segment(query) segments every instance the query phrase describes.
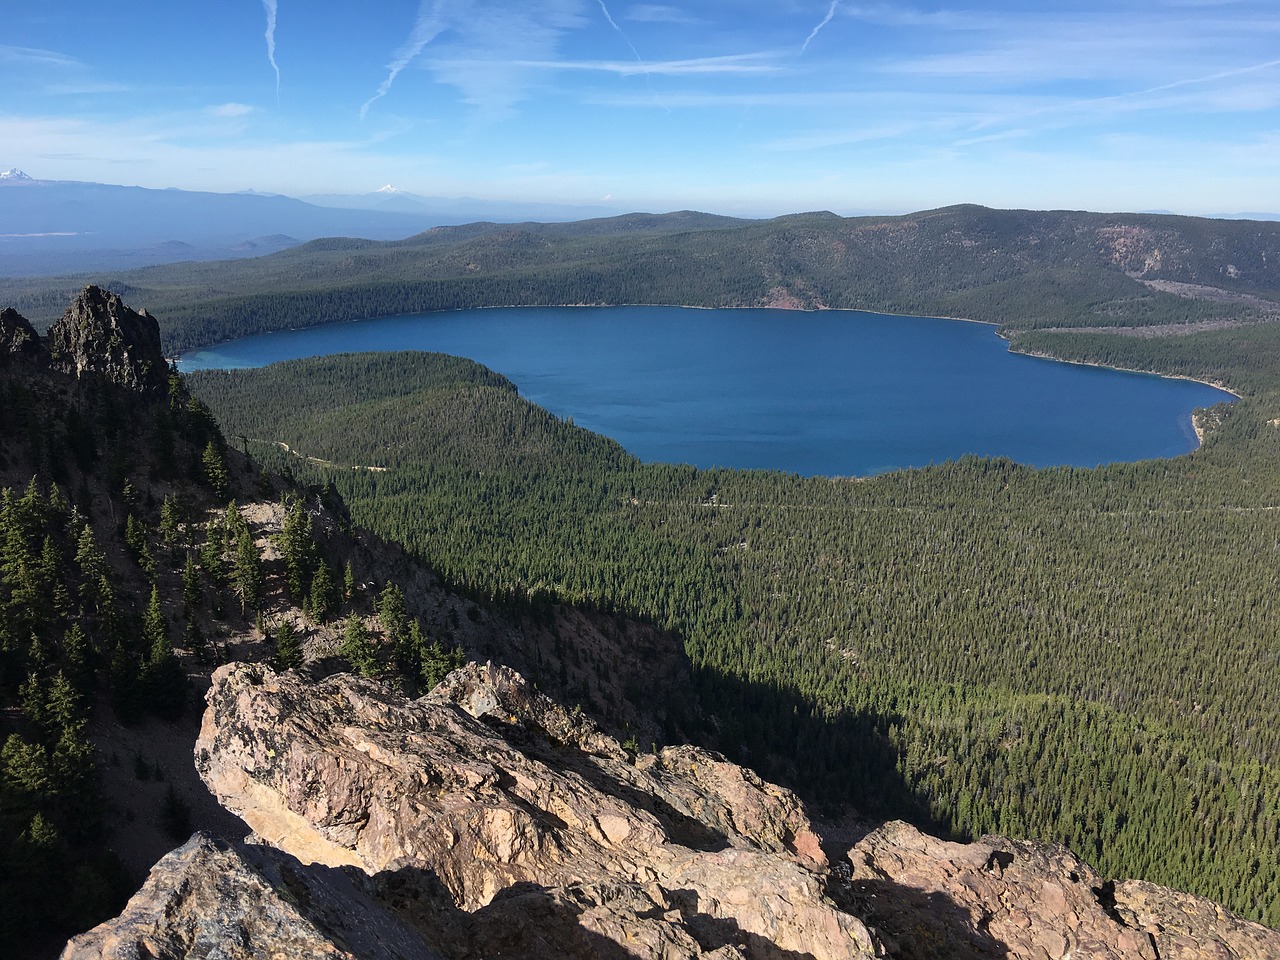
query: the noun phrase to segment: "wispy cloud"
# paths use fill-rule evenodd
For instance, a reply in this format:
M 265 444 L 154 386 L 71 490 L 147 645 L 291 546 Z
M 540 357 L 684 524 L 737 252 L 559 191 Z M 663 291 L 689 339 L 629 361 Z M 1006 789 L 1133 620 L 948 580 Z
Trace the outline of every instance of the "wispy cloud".
M 422 0 L 413 29 L 405 42 L 396 50 L 388 67 L 388 75 L 379 86 L 372 97 L 361 106 L 360 115 L 363 120 L 372 104 L 387 94 L 398 76 L 422 51 L 428 44 L 443 32 L 445 25 L 442 18 L 443 0 Z
M 800 52 L 804 53 L 810 44 L 819 33 L 831 22 L 835 15 L 839 6 L 839 0 L 832 0 L 825 16 L 811 31 L 802 44 Z
M 667 75 L 731 75 L 779 73 L 781 69 L 778 65 L 767 61 L 768 54 L 744 54 L 682 60 L 633 62 L 624 60 L 575 60 L 517 61 L 512 65 L 529 69 L 563 71 L 597 71 L 629 76 L 640 74 Z
M 923 28 L 953 31 L 972 30 L 998 30 L 1008 28 L 1013 22 L 1006 11 L 997 16 L 970 11 L 944 10 L 925 11 L 898 4 L 870 4 L 846 5 L 841 9 L 843 15 L 879 26 L 914 29 Z
M 765 146 L 770 150 L 788 152 L 807 152 L 812 150 L 882 141 L 895 140 L 922 130 L 940 126 L 937 122 L 910 122 L 841 130 L 826 131 L 813 134 L 776 139 Z
M 705 22 L 700 18 L 696 17 L 676 7 L 656 4 L 640 4 L 629 7 L 623 18 L 635 22 L 681 24 L 688 25 L 699 24 Z
M 240 103 L 232 102 L 209 107 L 206 112 L 213 116 L 221 118 L 236 118 L 245 116 L 251 113 L 253 109 L 251 106 Z
M 606 20 L 611 27 L 623 40 L 631 50 L 637 61 L 643 63 L 641 56 L 626 34 L 619 26 L 612 16 L 603 0 L 598 0 L 600 8 Z
M 372 103 L 386 95 L 399 74 L 422 55 L 428 44 L 435 44 L 438 54 L 420 63 L 441 83 L 458 88 L 465 102 L 479 109 L 484 117 L 491 119 L 506 115 L 526 94 L 525 61 L 554 60 L 563 35 L 590 23 L 583 13 L 584 0 L 547 0 L 533 5 L 521 0 L 423 0 L 413 32 L 392 58 L 386 79 L 360 111 L 363 117 Z
M 7 45 L 0 45 L 0 62 L 14 64 L 29 64 L 59 67 L 80 67 L 84 65 L 77 59 L 55 51 L 42 49 Z
M 280 70 L 275 57 L 275 35 L 277 20 L 277 0 L 262 0 L 266 16 L 265 38 L 269 63 L 275 73 L 277 98 L 279 97 L 281 78 Z

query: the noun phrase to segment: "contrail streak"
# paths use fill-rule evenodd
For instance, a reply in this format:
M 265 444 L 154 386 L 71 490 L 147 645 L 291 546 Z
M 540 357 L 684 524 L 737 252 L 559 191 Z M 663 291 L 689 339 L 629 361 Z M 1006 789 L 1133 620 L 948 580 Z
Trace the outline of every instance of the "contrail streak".
M 800 52 L 803 54 L 811 42 L 826 25 L 833 19 L 839 5 L 839 0 L 832 0 L 829 8 L 823 20 L 815 26 L 802 45 Z
M 388 74 L 370 99 L 363 104 L 360 110 L 361 120 L 365 117 L 369 108 L 373 103 L 387 94 L 399 73 L 420 54 L 423 49 L 445 29 L 439 14 L 444 0 L 423 0 L 411 35 L 393 56 L 392 62 L 388 66 Z
M 642 63 L 644 62 L 640 55 L 625 33 L 612 17 L 603 0 L 598 0 L 599 5 L 605 18 L 612 28 L 619 34 L 635 56 L 637 60 Z
M 281 75 L 275 56 L 275 34 L 277 18 L 277 0 L 262 0 L 267 19 L 266 24 L 265 38 L 267 47 L 268 60 L 275 73 L 276 78 L 277 98 L 279 98 Z

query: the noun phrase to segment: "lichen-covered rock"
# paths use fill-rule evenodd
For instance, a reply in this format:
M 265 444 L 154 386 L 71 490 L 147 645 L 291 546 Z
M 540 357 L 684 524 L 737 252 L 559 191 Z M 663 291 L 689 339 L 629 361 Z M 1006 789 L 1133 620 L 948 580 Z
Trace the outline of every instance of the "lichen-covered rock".
M 391 884 L 399 905 L 451 957 L 504 952 L 528 956 L 596 956 L 623 949 L 642 957 L 698 956 L 727 948 L 751 957 L 808 956 L 816 960 L 875 955 L 877 945 L 860 921 L 837 908 L 825 894 L 820 850 L 796 798 L 705 751 L 679 747 L 638 762 L 589 722 L 555 705 L 506 668 L 468 665 L 426 698 L 410 702 L 378 683 L 341 675 L 314 684 L 261 666 L 230 665 L 215 672 L 197 748 L 197 768 L 218 798 L 267 840 L 303 860 L 356 867 Z M 451 909 L 443 911 L 430 892 L 434 883 L 446 891 Z
M 1147 883 L 1107 881 L 1061 845 L 987 837 L 968 845 L 932 838 L 903 823 L 894 821 L 872 832 L 850 851 L 851 875 L 848 892 L 860 913 L 890 947 L 891 955 L 907 958 L 1002 957 L 1041 960 L 1092 957 L 1140 960 L 1211 958 L 1215 960 L 1261 960 L 1280 957 L 1280 933 L 1234 918 L 1216 904 Z
M 138 312 L 125 305 L 119 296 L 95 286 L 87 286 L 49 331 L 48 346 L 54 367 L 79 377 L 94 372 L 107 380 L 130 389 L 143 391 L 165 389 L 168 379 L 168 368 L 162 351 L 158 323 L 144 311 Z
M 1280 934 L 1233 917 L 1209 901 L 1133 880 L 1113 884 L 1062 846 L 989 837 L 968 845 L 937 840 L 903 823 L 887 823 L 857 842 L 843 867 L 830 871 L 803 809 L 793 795 L 704 750 L 678 746 L 637 758 L 577 713 L 565 711 L 507 668 L 468 664 L 427 696 L 412 702 L 376 682 L 340 675 L 315 683 L 261 666 L 232 664 L 215 672 L 197 750 L 197 768 L 220 800 L 279 850 L 264 866 L 189 844 L 164 863 L 123 917 L 72 943 L 67 957 L 213 955 L 207 945 L 231 937 L 219 955 L 405 956 L 429 949 L 453 960 L 623 957 L 787 960 L 889 956 L 905 960 L 1118 958 L 1122 960 L 1259 960 L 1280 957 Z M 378 937 L 362 948 L 342 925 L 342 917 L 373 917 Z M 385 910 L 417 931 L 406 936 Z
M 45 358 L 47 352 L 37 333 L 28 321 L 12 308 L 4 308 L 0 313 L 0 360 L 7 358 L 19 358 L 27 360 L 40 360 Z
M 305 866 L 271 848 L 230 844 L 199 833 L 156 864 L 142 889 L 130 900 L 121 916 L 69 941 L 61 960 L 140 960 L 183 960 L 190 957 L 215 957 L 227 960 L 330 958 L 337 960 L 426 960 L 439 957 L 417 933 L 370 898 L 339 871 Z
M 1173 890 L 1143 881 L 1127 880 L 1114 885 L 1114 913 L 1131 928 L 1142 930 L 1149 935 L 1162 960 L 1272 960 L 1280 956 L 1280 934 L 1273 930 L 1231 915 L 1218 904 L 1205 898 Z

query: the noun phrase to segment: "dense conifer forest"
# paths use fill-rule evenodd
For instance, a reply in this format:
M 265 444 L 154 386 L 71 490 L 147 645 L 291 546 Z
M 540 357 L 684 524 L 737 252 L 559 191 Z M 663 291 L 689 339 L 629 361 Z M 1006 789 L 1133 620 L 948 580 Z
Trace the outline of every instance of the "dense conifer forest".
M 358 522 L 403 543 L 476 597 L 533 611 L 557 598 L 645 618 L 680 635 L 698 671 L 703 738 L 833 810 L 848 802 L 870 815 L 911 815 L 962 836 L 995 832 L 1063 841 L 1111 875 L 1138 876 L 1211 896 L 1250 916 L 1280 923 L 1280 609 L 1280 440 L 1265 393 L 1208 413 L 1209 442 L 1191 457 L 1101 468 L 1033 470 L 1005 461 L 968 460 L 861 480 L 804 479 L 789 475 L 640 464 L 616 446 L 524 402 L 508 382 L 470 362 L 423 354 L 337 356 L 253 370 L 190 375 L 192 388 L 254 455 L 301 476 L 336 483 Z M 1234 331 L 1220 331 L 1197 371 L 1229 377 Z M 1127 347 L 1153 345 L 1153 357 L 1130 353 L 1131 366 L 1154 366 L 1170 340 L 1125 340 Z
M 505 305 L 662 304 L 716 307 L 771 305 L 860 309 L 980 319 L 1024 328 L 1141 326 L 1154 323 L 1239 322 L 1275 315 L 1280 294 L 1280 224 L 1153 215 L 1007 211 L 964 205 L 894 217 L 841 218 L 829 213 L 798 214 L 765 221 L 743 221 L 692 213 L 621 217 L 564 224 L 482 224 L 437 228 L 401 241 L 320 240 L 258 259 L 172 265 L 91 277 L 0 280 L 0 303 L 11 304 L 38 325 L 59 315 L 66 302 L 86 282 L 100 283 L 158 316 L 170 353 L 268 330 L 433 310 Z M 1207 285 L 1219 290 L 1215 300 L 1189 295 Z
M 1028 469 L 1006 461 L 968 459 L 859 481 L 641 464 L 619 447 L 527 404 L 506 379 L 466 361 L 421 354 L 329 357 L 256 371 L 193 374 L 187 381 L 221 422 L 228 444 L 303 482 L 336 486 L 357 523 L 404 545 L 477 601 L 541 623 L 558 600 L 649 622 L 678 636 L 695 667 L 698 700 L 665 706 L 672 739 L 683 730 L 797 789 L 824 809 L 909 818 L 963 836 L 994 832 L 1064 841 L 1109 876 L 1136 876 L 1210 896 L 1246 916 L 1280 926 L 1280 360 L 1280 225 L 1154 216 L 996 211 L 964 206 L 900 217 L 850 219 L 820 213 L 746 223 L 688 215 L 560 225 L 477 225 L 433 231 L 398 243 L 324 240 L 260 260 L 164 267 L 97 279 L 158 316 L 169 353 L 247 333 L 411 311 L 505 304 L 644 302 L 715 306 L 825 306 L 962 316 L 998 322 L 1016 350 L 1221 381 L 1244 399 L 1204 413 L 1205 445 L 1190 457 L 1092 469 Z M 77 672 L 71 623 L 84 619 L 96 665 L 91 690 L 150 692 L 115 709 L 163 710 L 164 648 L 145 596 L 134 598 L 127 642 L 117 639 L 96 596 L 92 550 L 81 563 L 74 509 L 90 499 L 118 548 L 112 568 L 142 583 L 155 563 L 173 590 L 204 582 L 204 603 L 243 617 L 253 610 L 253 575 L 234 516 L 202 523 L 209 551 L 163 553 L 164 497 L 145 498 L 130 528 L 123 481 L 140 490 L 171 483 L 162 470 L 143 485 L 139 465 L 164 463 L 165 430 L 146 430 L 118 444 L 94 440 L 77 403 L 61 412 L 13 394 L 23 417 L 4 421 L 6 447 L 41 465 L 35 490 L 11 487 L 4 508 L 4 604 L 4 701 L 21 732 L 5 757 L 3 840 L 13 849 L 67 850 L 65 832 L 94 825 L 73 815 L 58 793 L 80 722 L 54 688 Z M 172 463 L 210 499 L 223 496 L 215 434 L 193 406 L 196 426 L 168 431 L 185 455 Z M 49 321 L 85 278 L 0 282 L 0 300 Z M 325 619 L 339 614 L 337 571 L 316 567 L 296 599 Z M 354 621 L 342 636 L 346 662 L 370 669 L 368 641 Z M 43 585 L 54 585 L 49 636 L 29 637 Z M 78 490 L 82 454 L 111 493 Z M 431 658 L 407 670 L 429 680 L 445 661 Z M 599 711 L 585 682 L 575 695 Z

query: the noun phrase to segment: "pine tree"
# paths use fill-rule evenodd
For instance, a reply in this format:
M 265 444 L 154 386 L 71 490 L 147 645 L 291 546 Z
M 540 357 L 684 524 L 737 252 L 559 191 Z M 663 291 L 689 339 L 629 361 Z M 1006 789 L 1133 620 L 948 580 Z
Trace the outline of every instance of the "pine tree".
M 247 526 L 238 535 L 232 574 L 232 586 L 241 602 L 242 615 L 249 609 L 257 609 L 261 600 L 262 580 L 261 557 Z
M 132 512 L 126 520 L 124 540 L 135 560 L 137 559 L 145 545 L 145 529 Z
M 322 559 L 318 564 L 312 578 L 309 607 L 311 617 L 318 622 L 324 622 L 332 615 L 337 606 L 336 588 L 327 564 Z
M 198 570 L 193 553 L 187 552 L 182 577 L 182 596 L 185 615 L 190 618 L 194 610 L 198 607 L 202 594 Z
M 87 697 L 93 692 L 94 678 L 94 653 L 79 622 L 75 622 L 67 631 L 63 638 L 61 663 L 69 681 L 82 697 Z
M 412 651 L 408 643 L 408 623 L 403 592 L 395 583 L 389 583 L 379 595 L 376 606 L 384 634 L 394 647 L 398 664 L 405 672 L 416 673 Z
M 168 546 L 172 546 L 176 541 L 180 533 L 180 512 L 175 498 L 172 494 L 165 497 L 161 504 L 160 525 L 159 529 L 164 542 Z
M 372 676 L 379 672 L 376 651 L 368 630 L 363 621 L 353 612 L 348 617 L 345 624 L 343 641 L 339 649 L 340 655 L 346 659 L 353 669 L 363 676 Z
M 447 651 L 438 639 L 430 644 L 422 658 L 421 678 L 426 690 L 430 690 L 439 684 L 448 674 L 462 666 L 466 661 L 462 650 L 455 646 Z
M 307 598 L 311 585 L 311 575 L 316 566 L 317 559 L 311 519 L 301 500 L 290 496 L 286 501 L 287 511 L 283 521 L 279 538 L 279 544 L 286 568 L 290 595 L 300 603 Z
M 207 525 L 205 541 L 201 546 L 199 552 L 200 565 L 205 571 L 216 586 L 220 587 L 225 583 L 226 573 L 223 557 L 226 546 L 226 538 L 223 523 L 216 521 L 212 521 Z
M 291 620 L 285 618 L 277 628 L 276 639 L 277 648 L 275 658 L 275 667 L 280 670 L 295 669 L 301 666 L 303 662 L 303 655 L 299 636 L 296 628 Z
M 149 607 L 144 615 L 142 638 L 148 653 L 144 674 L 149 708 L 160 717 L 171 720 L 180 716 L 185 705 L 187 681 L 175 654 L 161 606 L 159 588 L 153 585 Z
M 205 482 L 217 497 L 222 498 L 228 494 L 230 487 L 230 479 L 223 454 L 212 439 L 207 444 L 202 456 L 202 462 Z

